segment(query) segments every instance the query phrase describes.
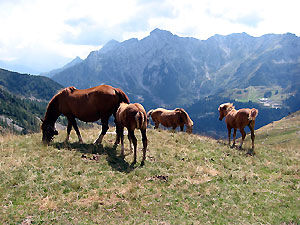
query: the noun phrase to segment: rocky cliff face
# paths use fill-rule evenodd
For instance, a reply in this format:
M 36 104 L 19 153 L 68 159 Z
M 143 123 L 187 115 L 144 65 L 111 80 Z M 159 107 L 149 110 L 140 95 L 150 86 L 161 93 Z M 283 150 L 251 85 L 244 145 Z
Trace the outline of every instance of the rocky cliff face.
M 258 37 L 253 37 L 244 33 L 225 36 L 216 35 L 206 40 L 200 40 L 193 38 L 179 37 L 167 31 L 156 29 L 151 32 L 149 36 L 141 40 L 135 39 L 130 39 L 124 42 L 110 41 L 100 50 L 91 52 L 87 58 L 82 62 L 64 70 L 53 76 L 54 80 L 65 86 L 75 86 L 79 88 L 86 88 L 102 84 L 109 84 L 123 89 L 131 97 L 132 101 L 136 101 L 163 106 L 188 105 L 208 95 L 220 94 L 226 90 L 237 88 L 241 89 L 251 86 L 280 86 L 286 93 L 299 92 L 300 78 L 300 38 L 292 34 L 285 34 L 279 35 L 271 34 Z

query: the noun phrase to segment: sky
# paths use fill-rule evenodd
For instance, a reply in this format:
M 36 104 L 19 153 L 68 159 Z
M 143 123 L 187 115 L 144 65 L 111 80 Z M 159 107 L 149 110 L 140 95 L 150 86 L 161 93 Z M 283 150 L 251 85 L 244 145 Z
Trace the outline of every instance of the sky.
M 114 39 L 120 42 L 131 38 L 141 39 L 147 36 L 156 28 L 167 30 L 179 36 L 186 37 L 194 37 L 203 41 L 216 34 L 224 35 L 245 32 L 253 36 L 259 36 L 270 33 L 281 34 L 289 32 L 300 36 L 300 28 L 299 24 L 300 18 L 300 0 L 294 0 L 163 0 L 0 0 L 0 65 L 21 65 L 25 71 L 44 72 L 63 66 L 77 56 L 85 59 L 91 51 L 99 49 L 110 40 Z

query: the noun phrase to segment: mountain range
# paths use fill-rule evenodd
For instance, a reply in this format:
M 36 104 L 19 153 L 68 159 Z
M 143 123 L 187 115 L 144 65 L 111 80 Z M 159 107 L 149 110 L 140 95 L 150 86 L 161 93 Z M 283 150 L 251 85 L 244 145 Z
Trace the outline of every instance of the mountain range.
M 0 85 L 1 89 L 0 98 L 2 121 L 6 122 L 13 121 L 15 125 L 26 129 L 24 133 L 38 130 L 38 123 L 36 117 L 42 117 L 47 103 L 56 92 L 64 86 L 74 86 L 81 89 L 103 84 L 107 84 L 122 88 L 130 98 L 131 102 L 138 102 L 143 104 L 147 111 L 152 108 L 159 107 L 171 108 L 184 107 L 190 115 L 194 123 L 194 132 L 216 137 L 226 136 L 225 124 L 218 121 L 218 106 L 225 102 L 233 102 L 237 108 L 255 107 L 260 111 L 256 123 L 256 129 L 300 109 L 300 38 L 290 33 L 277 35 L 269 34 L 258 37 L 252 37 L 245 33 L 227 35 L 227 36 L 216 35 L 206 40 L 200 40 L 190 37 L 180 37 L 168 31 L 156 29 L 143 39 L 130 39 L 124 42 L 110 41 L 101 49 L 91 52 L 85 60 L 77 58 L 62 68 L 51 71 L 46 75 L 52 78 L 22 74 L 0 69 Z
M 77 55 L 77 57 L 73 59 L 73 60 L 62 67 L 60 68 L 54 69 L 48 72 L 42 73 L 40 74 L 41 76 L 52 77 L 56 74 L 63 71 L 64 70 L 73 66 L 82 62 L 83 60 L 79 57 Z
M 105 83 L 122 88 L 135 101 L 143 102 L 147 105 L 171 107 L 191 105 L 201 99 L 214 95 L 238 98 L 240 93 L 254 86 L 248 94 L 254 94 L 258 97 L 252 100 L 257 101 L 268 92 L 274 95 L 279 105 L 287 98 L 294 95 L 299 91 L 300 81 L 300 38 L 291 33 L 283 34 L 269 34 L 258 37 L 253 37 L 245 33 L 232 34 L 226 36 L 216 35 L 206 40 L 200 40 L 189 37 L 180 37 L 164 30 L 155 29 L 146 37 L 140 40 L 134 38 L 123 42 L 111 41 L 99 50 L 91 52 L 85 60 L 55 74 L 52 79 L 65 86 L 75 86 L 79 88 L 86 88 Z

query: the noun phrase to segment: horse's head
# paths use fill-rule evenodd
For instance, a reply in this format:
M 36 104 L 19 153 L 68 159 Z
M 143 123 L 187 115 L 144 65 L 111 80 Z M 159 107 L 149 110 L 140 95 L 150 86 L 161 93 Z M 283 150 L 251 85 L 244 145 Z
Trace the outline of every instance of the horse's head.
M 219 118 L 220 122 L 225 116 L 226 118 L 227 113 L 232 109 L 234 108 L 233 103 L 223 103 L 225 104 L 221 104 L 218 109 L 219 113 Z
M 179 112 L 180 117 L 180 120 L 184 122 L 184 125 L 185 123 L 187 128 L 186 131 L 188 133 L 192 133 L 193 127 L 193 122 L 190 118 L 189 116 L 185 110 L 181 108 L 176 108 L 175 110 L 178 114 Z
M 54 124 L 52 125 L 48 123 L 44 120 L 42 120 L 41 131 L 42 129 L 42 140 L 44 144 L 49 144 L 52 140 L 54 135 L 58 135 L 58 131 L 55 129 Z

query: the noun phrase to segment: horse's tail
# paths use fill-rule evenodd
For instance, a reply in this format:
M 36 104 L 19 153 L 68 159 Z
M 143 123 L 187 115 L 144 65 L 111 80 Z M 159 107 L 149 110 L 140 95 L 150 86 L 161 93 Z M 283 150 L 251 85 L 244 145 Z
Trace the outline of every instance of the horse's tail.
M 149 110 L 147 114 L 147 118 L 149 119 L 151 115 L 154 110 L 152 109 L 150 110 Z
M 254 121 L 258 114 L 258 110 L 254 108 L 253 107 L 250 111 L 249 118 L 250 121 Z
M 145 126 L 146 120 L 146 119 L 144 115 L 141 111 L 138 111 L 135 116 L 136 123 L 137 125 L 137 129 L 140 129 L 147 126 Z
M 116 92 L 119 97 L 119 103 L 123 103 L 122 102 L 129 104 L 130 102 L 130 101 L 128 97 L 122 90 L 118 88 L 114 88 Z

